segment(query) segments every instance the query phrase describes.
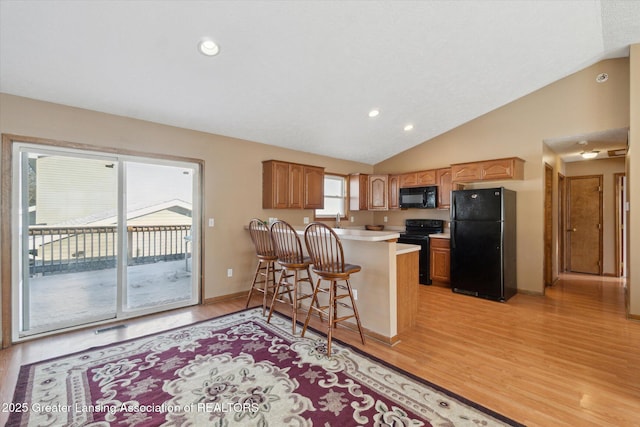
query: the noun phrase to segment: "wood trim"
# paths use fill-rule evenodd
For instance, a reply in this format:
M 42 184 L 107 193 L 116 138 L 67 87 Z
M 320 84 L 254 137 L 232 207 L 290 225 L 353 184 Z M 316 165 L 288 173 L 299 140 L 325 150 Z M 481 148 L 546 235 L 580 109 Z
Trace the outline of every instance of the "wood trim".
M 113 147 L 92 145 L 88 144 L 34 137 L 12 134 L 3 134 L 3 141 L 5 137 L 9 139 L 12 144 L 16 142 L 42 145 L 60 148 L 74 149 L 115 155 L 130 156 L 136 156 L 162 160 L 167 160 L 196 163 L 204 165 L 204 161 L 201 159 L 177 156 L 173 155 L 152 153 L 127 149 L 122 149 Z
M 621 197 L 622 191 L 624 191 L 624 186 L 621 181 L 627 175 L 624 173 L 614 173 L 614 186 L 615 200 L 614 204 L 615 216 L 615 261 L 614 277 L 622 277 L 623 273 L 622 246 L 623 244 L 622 233 L 624 233 L 622 217 L 625 213 L 622 205 L 623 201 Z
M 393 346 L 400 342 L 399 336 L 395 335 L 391 337 L 387 337 L 363 327 L 363 334 L 367 337 L 388 345 Z M 347 321 L 339 323 L 346 328 L 354 332 L 358 332 L 357 324 Z M 326 329 L 325 331 L 320 331 L 326 334 Z
M 566 215 L 567 209 L 566 186 L 566 180 L 564 174 L 558 173 L 558 228 L 558 272 L 561 273 L 566 271 Z
M 11 332 L 12 328 L 11 315 L 12 294 L 11 290 L 12 278 L 11 224 L 12 192 L 12 173 L 11 169 L 12 159 L 12 140 L 10 135 L 2 134 L 2 160 L 0 176 L 1 196 L 0 203 L 1 207 L 0 214 L 1 219 L 0 228 L 0 251 L 2 254 L 1 260 L 0 291 L 0 295 L 2 314 L 2 333 L 1 348 L 6 348 L 10 346 L 12 341 Z
M 543 199 L 544 209 L 543 227 L 544 253 L 544 286 L 550 286 L 554 283 L 553 268 L 553 256 L 552 252 L 553 232 L 553 167 L 545 162 L 544 184 L 544 195 Z
M 194 163 L 199 166 L 200 183 L 200 210 L 201 218 L 200 225 L 201 235 L 199 251 L 200 255 L 200 273 L 199 278 L 200 295 L 199 304 L 201 304 L 204 296 L 204 238 L 205 223 L 204 212 L 204 161 L 200 159 L 144 152 L 132 150 L 98 146 L 93 145 L 12 134 L 2 134 L 2 161 L 0 167 L 0 184 L 2 191 L 0 198 L 1 205 L 0 214 L 0 250 L 2 254 L 1 262 L 0 287 L 0 293 L 2 313 L 2 337 L 0 349 L 12 346 L 12 269 L 13 263 L 11 245 L 12 231 L 13 227 L 12 220 L 12 152 L 14 143 L 24 143 L 59 148 L 73 149 L 98 153 L 125 156 L 135 156 L 161 160 L 165 160 Z
M 396 270 L 397 286 L 397 299 L 396 306 L 397 328 L 398 335 L 399 334 L 409 330 L 415 326 L 417 322 L 418 310 L 419 270 L 419 251 L 396 255 L 397 271 Z
M 238 292 L 231 294 L 230 294 L 204 299 L 203 304 L 207 305 L 208 304 L 213 304 L 225 301 L 227 301 L 240 298 L 246 298 L 247 296 L 248 291 L 244 291 L 242 292 Z

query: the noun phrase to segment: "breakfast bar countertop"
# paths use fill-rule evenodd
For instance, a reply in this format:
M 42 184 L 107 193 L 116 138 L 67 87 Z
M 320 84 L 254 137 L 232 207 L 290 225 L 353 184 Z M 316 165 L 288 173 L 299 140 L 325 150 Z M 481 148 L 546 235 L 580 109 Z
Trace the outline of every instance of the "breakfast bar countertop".
M 396 255 L 401 255 L 421 250 L 421 246 L 412 244 L 397 243 L 396 246 Z
M 398 231 L 373 231 L 356 228 L 333 228 L 333 229 L 341 240 L 353 240 L 373 242 L 386 241 L 395 240 L 399 238 L 400 234 Z M 304 233 L 305 226 L 295 226 L 294 229 L 300 234 Z

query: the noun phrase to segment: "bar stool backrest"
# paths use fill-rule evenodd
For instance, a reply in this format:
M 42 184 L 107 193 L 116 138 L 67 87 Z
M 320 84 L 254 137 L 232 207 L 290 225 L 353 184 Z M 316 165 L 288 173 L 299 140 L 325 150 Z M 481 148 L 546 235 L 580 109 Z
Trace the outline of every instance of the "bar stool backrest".
M 317 272 L 334 273 L 345 273 L 345 268 L 343 248 L 340 240 L 336 233 L 330 227 L 323 223 L 314 222 L 308 225 L 305 229 L 304 236 L 307 249 L 313 265 L 313 270 Z
M 271 236 L 273 243 L 274 249 L 279 261 L 288 264 L 300 264 L 304 263 L 304 255 L 301 242 L 296 231 L 291 225 L 286 222 L 281 220 L 276 220 L 271 227 Z
M 249 229 L 250 235 L 255 247 L 257 256 L 260 258 L 276 258 L 276 256 L 271 237 L 269 228 L 262 220 L 254 218 L 249 222 Z

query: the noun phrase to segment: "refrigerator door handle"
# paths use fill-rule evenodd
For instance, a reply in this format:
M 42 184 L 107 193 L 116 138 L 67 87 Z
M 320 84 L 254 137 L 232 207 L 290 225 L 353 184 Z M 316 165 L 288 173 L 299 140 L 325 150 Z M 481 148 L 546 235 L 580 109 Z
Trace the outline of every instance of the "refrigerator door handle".
M 452 191 L 451 210 L 451 220 L 453 220 L 457 219 L 456 210 L 456 198 L 454 193 Z
M 451 224 L 451 227 L 452 225 L 450 232 L 450 249 L 455 249 L 456 246 L 455 241 L 455 225 L 453 221 Z

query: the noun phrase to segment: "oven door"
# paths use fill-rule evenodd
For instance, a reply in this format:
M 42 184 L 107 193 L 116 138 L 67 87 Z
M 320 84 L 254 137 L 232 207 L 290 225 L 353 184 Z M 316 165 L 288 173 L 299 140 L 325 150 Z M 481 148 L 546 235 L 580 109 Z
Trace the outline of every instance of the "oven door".
M 403 234 L 401 234 L 398 240 L 398 243 L 402 243 L 420 245 L 421 249 L 419 253 L 419 283 L 423 285 L 431 285 L 432 283 L 430 276 L 430 257 L 429 236 L 414 236 Z

